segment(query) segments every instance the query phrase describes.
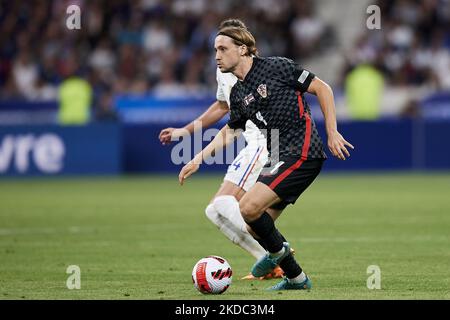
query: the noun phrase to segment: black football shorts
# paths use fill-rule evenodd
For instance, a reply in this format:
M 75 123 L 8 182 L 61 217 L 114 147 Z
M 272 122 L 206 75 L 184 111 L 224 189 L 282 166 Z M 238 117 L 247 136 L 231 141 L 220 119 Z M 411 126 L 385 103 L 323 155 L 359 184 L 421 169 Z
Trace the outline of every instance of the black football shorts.
M 317 159 L 305 160 L 293 157 L 281 157 L 277 165 L 274 165 L 272 171 L 264 170 L 257 181 L 263 183 L 268 186 L 277 194 L 281 201 L 273 205 L 271 208 L 279 210 L 283 210 L 288 204 L 294 204 L 299 197 L 309 186 L 313 182 L 320 172 L 324 161 L 324 159 Z

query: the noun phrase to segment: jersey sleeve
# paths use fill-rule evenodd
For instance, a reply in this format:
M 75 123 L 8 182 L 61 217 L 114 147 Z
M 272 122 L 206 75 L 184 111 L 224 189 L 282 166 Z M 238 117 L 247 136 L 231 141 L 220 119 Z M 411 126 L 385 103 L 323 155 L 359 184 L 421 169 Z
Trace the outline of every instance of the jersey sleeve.
M 290 59 L 284 58 L 279 58 L 274 61 L 275 67 L 279 72 L 282 79 L 286 79 L 291 86 L 303 93 L 307 91 L 312 81 L 315 77 L 313 73 L 307 70 L 302 68 L 299 64 L 295 62 Z
M 216 99 L 219 101 L 227 101 L 226 98 L 225 94 L 223 90 L 223 82 L 221 78 L 219 69 L 217 67 L 216 76 L 217 86 Z

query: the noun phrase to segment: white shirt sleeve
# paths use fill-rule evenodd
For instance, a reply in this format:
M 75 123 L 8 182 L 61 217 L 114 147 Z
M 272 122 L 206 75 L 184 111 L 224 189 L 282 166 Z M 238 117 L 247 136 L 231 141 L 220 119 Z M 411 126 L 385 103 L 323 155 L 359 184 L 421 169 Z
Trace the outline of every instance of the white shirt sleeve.
M 224 84 L 221 75 L 220 71 L 217 67 L 216 75 L 217 87 L 216 97 L 218 101 L 227 101 L 225 94 L 223 90 L 223 86 Z

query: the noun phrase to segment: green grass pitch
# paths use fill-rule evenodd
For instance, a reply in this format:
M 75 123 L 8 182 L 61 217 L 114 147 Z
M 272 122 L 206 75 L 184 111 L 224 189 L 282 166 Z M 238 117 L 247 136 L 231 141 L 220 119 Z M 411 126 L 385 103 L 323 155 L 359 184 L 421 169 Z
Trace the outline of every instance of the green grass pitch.
M 450 299 L 450 174 L 326 174 L 322 173 L 294 206 L 289 206 L 276 224 L 297 251 L 296 257 L 314 282 L 312 291 L 268 292 L 264 290 L 276 281 L 241 281 L 255 260 L 244 251 L 227 240 L 205 217 L 204 208 L 219 186 L 222 176 L 195 176 L 182 187 L 177 185 L 177 175 L 110 178 L 66 178 L 62 179 L 0 180 L 0 299 Z M 220 296 L 203 295 L 196 291 L 191 281 L 191 271 L 198 259 L 211 254 L 223 256 L 233 267 L 233 282 L 229 290 Z M 78 265 L 81 270 L 81 290 L 69 290 L 66 286 L 68 265 Z M 369 265 L 378 265 L 381 270 L 381 290 L 369 290 L 366 285 Z

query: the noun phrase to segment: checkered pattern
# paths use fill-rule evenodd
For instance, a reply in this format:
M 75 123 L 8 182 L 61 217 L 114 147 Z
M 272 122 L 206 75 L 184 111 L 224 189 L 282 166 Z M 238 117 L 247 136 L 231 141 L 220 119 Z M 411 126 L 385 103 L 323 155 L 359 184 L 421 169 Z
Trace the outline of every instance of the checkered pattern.
M 231 112 L 228 124 L 231 128 L 236 129 L 240 128 L 245 130 L 245 124 L 247 120 L 252 120 L 267 138 L 267 147 L 271 155 L 300 157 L 305 140 L 306 124 L 306 116 L 300 117 L 299 104 L 297 94 L 300 94 L 303 102 L 304 112 L 308 114 L 311 119 L 311 130 L 310 143 L 307 159 L 321 159 L 326 158 L 323 148 L 323 143 L 318 133 L 309 108 L 303 96 L 315 75 L 303 69 L 291 60 L 283 57 L 272 57 L 264 58 L 254 57 L 251 69 L 243 81 L 237 81 L 231 91 L 230 102 Z M 279 144 L 272 147 L 272 129 L 279 129 Z M 264 92 L 263 87 L 267 92 L 267 96 Z

